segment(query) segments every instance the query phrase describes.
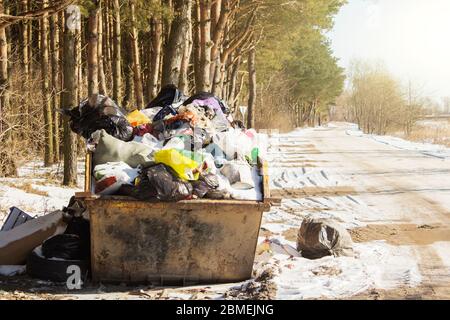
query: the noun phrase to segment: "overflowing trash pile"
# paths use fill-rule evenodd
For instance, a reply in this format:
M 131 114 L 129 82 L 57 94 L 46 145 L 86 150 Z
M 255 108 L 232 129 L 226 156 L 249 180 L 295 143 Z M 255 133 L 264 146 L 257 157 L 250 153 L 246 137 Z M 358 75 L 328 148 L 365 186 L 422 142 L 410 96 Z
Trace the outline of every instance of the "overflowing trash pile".
M 230 110 L 225 102 L 209 93 L 200 93 L 188 98 L 172 84 L 163 88 L 156 98 L 143 110 L 137 110 L 127 113 L 111 99 L 102 95 L 93 95 L 74 108 L 63 112 L 69 116 L 71 129 L 86 139 L 88 151 L 92 152 L 91 188 L 98 196 L 119 195 L 132 197 L 139 200 L 172 202 L 195 199 L 234 199 L 259 201 L 263 199 L 262 188 L 261 164 L 266 141 L 252 129 L 246 130 L 240 121 L 233 121 Z M 16 269 L 7 268 L 9 274 L 18 270 L 22 272 L 26 262 L 26 271 L 31 277 L 65 283 L 69 268 L 77 265 L 85 282 L 90 273 L 90 222 L 88 210 L 83 201 L 73 196 L 67 207 L 39 217 L 33 217 L 13 206 L 0 233 L 0 265 L 21 267 Z
M 71 129 L 87 140 L 89 150 L 93 152 L 93 190 L 99 195 L 121 195 L 130 196 L 142 200 L 177 201 L 203 198 L 218 199 L 262 200 L 262 179 L 258 166 L 261 162 L 261 147 L 258 135 L 254 129 L 245 129 L 240 121 L 233 121 L 230 111 L 226 103 L 212 94 L 203 92 L 188 98 L 173 85 L 164 86 L 154 100 L 150 102 L 144 110 L 137 110 L 127 113 L 111 99 L 102 95 L 95 95 L 83 101 L 76 107 L 66 112 L 70 117 Z

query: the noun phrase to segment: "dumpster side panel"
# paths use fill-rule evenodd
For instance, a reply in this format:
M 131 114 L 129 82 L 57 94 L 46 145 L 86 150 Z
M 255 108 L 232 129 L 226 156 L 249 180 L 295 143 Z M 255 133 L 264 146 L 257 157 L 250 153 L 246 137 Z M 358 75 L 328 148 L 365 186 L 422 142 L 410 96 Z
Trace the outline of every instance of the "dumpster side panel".
M 135 201 L 105 200 L 98 199 L 86 201 L 91 216 L 92 268 L 94 281 L 117 282 L 156 282 L 160 284 L 169 284 L 173 282 L 179 284 L 209 283 L 242 281 L 251 277 L 255 251 L 262 215 L 262 207 L 249 203 L 229 203 L 217 202 L 184 204 L 174 203 L 154 203 Z

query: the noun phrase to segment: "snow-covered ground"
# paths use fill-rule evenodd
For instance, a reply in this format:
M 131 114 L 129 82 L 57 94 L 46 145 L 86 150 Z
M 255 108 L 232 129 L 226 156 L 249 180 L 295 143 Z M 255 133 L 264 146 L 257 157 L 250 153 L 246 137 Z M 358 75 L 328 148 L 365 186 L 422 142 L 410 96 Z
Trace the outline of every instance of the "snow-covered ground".
M 72 188 L 61 186 L 62 178 L 62 163 L 45 168 L 42 161 L 32 161 L 27 163 L 19 169 L 18 177 L 14 178 L 0 178 L 0 223 L 5 218 L 12 206 L 17 207 L 33 216 L 37 216 L 44 215 L 55 210 L 59 209 L 68 204 L 69 200 L 77 191 L 81 191 L 84 179 L 84 162 L 80 161 L 78 165 L 78 184 L 77 188 Z
M 432 156 L 443 159 L 448 159 L 450 156 L 450 148 L 445 146 L 427 143 L 414 142 L 402 139 L 397 137 L 387 136 L 383 136 L 371 134 L 365 134 L 357 128 L 357 125 L 352 125 L 346 132 L 348 135 L 360 137 L 365 137 L 369 139 L 372 139 L 378 142 L 383 143 L 396 148 L 403 150 L 407 150 L 412 151 L 419 152 L 425 155 Z
M 256 276 L 262 274 L 264 270 L 272 270 L 273 277 L 268 281 L 274 286 L 275 299 L 349 298 L 374 291 L 418 290 L 422 287 L 432 287 L 435 294 L 449 293 L 450 273 L 450 239 L 448 230 L 450 219 L 450 160 L 450 149 L 433 145 L 412 143 L 397 138 L 363 135 L 353 124 L 336 123 L 320 128 L 298 129 L 286 134 L 269 134 L 269 148 L 266 155 L 270 165 L 270 184 L 273 195 L 283 197 L 282 203 L 264 214 L 254 268 Z M 37 215 L 65 205 L 76 190 L 57 186 L 57 182 L 43 186 L 47 172 L 37 162 L 21 169 L 20 179 L 0 179 L 0 213 L 5 214 L 8 207 L 14 205 Z M 354 257 L 327 257 L 316 260 L 309 260 L 299 256 L 295 250 L 297 233 L 303 219 L 310 215 L 335 219 L 351 232 L 354 242 Z M 123 293 L 106 293 L 101 289 L 88 293 L 69 295 L 76 299 L 120 299 L 187 298 L 216 299 L 234 297 L 244 297 L 249 287 L 265 290 L 262 284 L 254 279 L 243 283 L 191 288 L 143 289 Z M 29 183 L 37 190 L 48 192 L 48 196 L 36 195 L 14 187 L 14 183 L 20 184 Z M 243 292 L 243 296 L 226 294 L 233 291 Z M 441 292 L 437 284 L 447 283 Z M 49 170 L 52 175 L 57 168 Z

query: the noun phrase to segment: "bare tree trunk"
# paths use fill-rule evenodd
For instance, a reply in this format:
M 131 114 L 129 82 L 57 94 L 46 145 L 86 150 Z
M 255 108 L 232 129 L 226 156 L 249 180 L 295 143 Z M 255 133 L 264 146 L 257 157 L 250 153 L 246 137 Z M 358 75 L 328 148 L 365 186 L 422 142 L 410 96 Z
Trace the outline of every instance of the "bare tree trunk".
M 133 98 L 134 85 L 133 80 L 133 70 L 132 53 L 126 48 L 127 44 L 131 42 L 129 32 L 124 35 L 123 47 L 124 45 L 123 52 L 123 66 L 125 81 L 124 85 L 125 85 L 122 102 L 121 103 L 125 109 L 130 110 Z
M 243 90 L 244 82 L 245 78 L 242 74 L 239 80 L 239 87 L 238 85 L 233 101 L 232 99 L 232 104 L 234 107 L 234 109 L 231 109 L 233 113 L 235 113 L 237 109 L 237 106 L 240 101 L 240 97 Z M 243 119 L 244 121 L 245 123 L 245 119 Z
M 28 82 L 29 76 L 29 67 L 28 46 L 28 23 L 27 21 L 23 21 L 21 25 L 21 30 L 22 42 L 21 51 L 22 65 L 25 78 L 25 82 Z M 27 0 L 21 0 L 21 8 L 22 12 L 24 12 L 28 11 L 28 4 Z
M 312 113 L 312 114 L 309 119 L 310 125 L 311 127 L 315 127 L 316 110 L 315 103 L 316 102 L 313 102 Z
M 214 64 L 215 66 L 212 79 L 212 93 L 217 96 L 221 94 L 222 90 L 223 83 L 225 79 L 225 73 L 226 71 L 224 63 L 223 65 L 220 61 L 216 61 L 218 62 Z
M 193 55 L 194 73 L 195 87 L 197 92 L 202 91 L 201 88 L 202 79 L 201 72 L 201 53 L 202 49 L 200 44 L 201 40 L 200 29 L 200 9 L 199 0 L 196 0 L 193 12 Z
M 221 63 L 224 70 L 222 74 L 220 82 L 220 86 L 222 89 L 222 96 L 226 99 L 231 96 L 230 92 L 233 85 L 235 90 L 237 75 L 241 61 L 241 55 L 239 49 L 236 53 L 232 53 L 229 57 L 227 62 L 223 64 Z M 233 73 L 235 66 L 237 67 L 236 74 Z M 234 82 L 232 85 L 233 77 L 234 76 Z
M 44 153 L 44 166 L 50 166 L 53 162 L 54 155 L 53 142 L 52 108 L 49 87 L 49 65 L 48 38 L 47 40 L 48 32 L 48 16 L 46 13 L 40 22 L 41 58 L 42 89 L 43 101 L 44 127 L 45 136 Z M 43 0 L 42 5 L 44 9 L 48 4 L 48 0 Z
M 59 72 L 60 74 L 59 65 L 59 36 L 58 19 L 58 15 L 52 15 L 50 19 L 50 40 L 51 62 L 52 69 L 51 84 L 52 88 L 51 92 L 52 100 L 53 122 L 53 134 L 54 154 L 53 158 L 54 162 L 60 162 L 60 139 L 59 132 L 60 128 L 59 121 L 59 112 L 56 110 L 60 107 L 59 94 Z
M 228 99 L 227 99 L 231 105 L 230 104 L 230 108 L 233 110 L 237 107 L 236 106 L 234 102 L 236 96 L 237 86 L 239 68 L 241 60 L 240 54 L 237 60 L 234 64 L 233 64 L 231 73 L 230 78 L 229 92 Z
M 99 63 L 98 64 L 98 71 L 99 93 L 102 94 L 106 94 L 107 90 L 106 85 L 105 70 L 104 65 L 105 65 L 104 61 L 103 48 L 103 38 L 104 40 L 103 31 L 103 17 L 102 10 L 103 12 L 104 8 L 102 5 L 101 0 L 99 3 L 98 26 L 98 33 L 97 54 Z
M 6 27 L 1 27 L 0 30 L 0 133 L 4 131 L 3 124 L 3 113 L 5 109 L 9 106 L 9 92 L 8 69 L 8 55 L 6 33 Z M 4 12 L 3 2 L 4 1 L 0 0 L 0 13 Z
M 183 56 L 181 64 L 180 71 L 179 87 L 182 92 L 189 93 L 189 81 L 188 76 L 189 68 L 189 64 L 192 51 L 192 1 L 190 1 L 188 10 L 187 19 L 187 30 L 185 39 Z
M 198 91 L 210 91 L 211 89 L 210 69 L 211 61 L 211 51 L 212 47 L 211 36 L 211 0 L 200 0 L 200 40 L 201 56 L 200 54 L 201 81 Z
M 150 101 L 151 97 L 150 80 L 151 73 L 152 53 L 152 44 L 151 40 L 152 36 L 152 23 L 150 18 L 149 23 L 149 30 L 144 37 L 144 40 L 142 44 L 142 48 L 143 52 L 141 56 L 142 58 L 143 69 L 142 70 L 143 75 L 142 78 L 143 84 L 143 88 L 144 102 Z
M 257 92 L 256 79 L 256 50 L 254 47 L 249 51 L 248 61 L 249 83 L 249 87 L 248 110 L 248 116 L 247 120 L 249 128 L 253 128 L 255 124 L 255 114 L 256 96 Z
M 81 29 L 81 25 L 80 23 L 80 28 L 76 30 L 76 40 L 75 44 L 76 50 L 75 48 L 76 57 L 76 61 L 77 89 L 78 87 L 77 94 L 77 100 L 79 101 L 83 98 L 83 87 L 82 60 L 82 38 Z
M 189 85 L 189 67 L 190 59 L 192 51 L 192 30 L 193 29 L 189 28 L 190 30 L 187 37 L 186 37 L 184 50 L 183 57 L 181 65 L 180 72 L 179 87 L 182 92 L 189 93 L 190 90 Z
M 165 48 L 167 45 L 169 40 L 171 29 L 171 22 L 167 15 L 165 15 L 165 16 L 162 21 L 163 21 L 163 47 Z M 168 13 L 169 12 L 174 13 L 173 8 L 173 0 L 161 0 L 161 4 L 164 6 Z
M 224 98 L 227 102 L 228 101 L 229 91 L 230 87 L 229 84 L 231 80 L 231 77 L 233 69 L 233 63 L 234 59 L 233 55 L 231 55 L 227 63 L 224 67 L 225 70 L 223 74 L 223 79 L 221 85 L 221 89 L 220 96 Z
M 230 11 L 230 0 L 223 0 L 216 4 L 216 10 L 212 10 L 217 15 L 216 19 L 217 21 L 213 31 L 212 42 L 211 55 L 210 78 L 214 79 L 213 84 L 213 91 L 216 91 L 216 95 L 220 89 L 218 81 L 221 77 L 216 73 L 223 71 L 221 64 L 220 55 L 220 50 L 222 46 L 226 26 L 228 22 Z M 220 4 L 222 7 L 217 8 Z
M 104 19 L 103 17 L 104 25 L 104 32 L 105 36 L 103 41 L 104 45 L 103 51 L 105 55 L 105 59 L 104 64 L 105 74 L 106 72 L 109 77 L 111 75 L 112 67 L 111 65 L 112 61 L 112 48 L 111 41 L 112 37 L 111 30 L 110 1 L 111 0 L 106 0 L 103 11 L 104 13 Z
M 63 72 L 64 80 L 64 91 L 62 95 L 63 106 L 74 106 L 77 104 L 78 88 L 76 58 L 75 46 L 76 38 L 76 30 L 80 26 L 75 22 L 79 14 L 80 13 L 72 8 L 66 9 L 65 14 L 64 51 L 64 62 L 63 64 L 64 68 Z M 64 176 L 63 185 L 76 185 L 77 181 L 77 136 L 71 131 L 67 117 L 65 115 L 64 120 Z
M 32 50 L 33 44 L 33 23 L 34 22 L 30 21 L 27 24 L 27 34 L 28 38 L 27 40 L 28 60 L 28 67 L 29 75 L 33 75 L 33 48 Z M 32 0 L 28 0 L 28 9 L 30 10 L 32 6 Z
M 21 39 L 22 43 L 21 48 L 21 61 L 23 73 L 24 73 L 23 88 L 28 84 L 30 78 L 29 65 L 29 42 L 28 44 L 29 38 L 28 34 L 29 28 L 29 21 L 22 21 L 21 26 Z M 24 117 L 24 123 L 28 128 L 30 124 L 30 116 L 29 118 L 30 111 L 30 107 L 28 103 L 25 103 L 27 99 L 25 95 L 22 98 L 23 112 L 25 113 Z M 21 8 L 22 12 L 28 11 L 28 0 L 21 0 Z
M 90 97 L 94 94 L 98 94 L 99 89 L 98 82 L 98 20 L 99 12 L 98 1 L 94 0 L 93 3 L 94 7 L 89 14 L 88 30 L 89 34 L 88 43 L 88 56 L 87 60 L 88 64 L 88 96 Z
M 185 43 L 184 38 L 188 30 L 188 25 L 191 8 L 191 0 L 174 0 L 174 12 L 176 15 L 173 21 L 172 21 L 170 34 L 165 52 L 165 55 L 163 63 L 162 85 L 173 84 L 178 85 L 180 74 L 181 64 L 183 56 Z
M 114 18 L 113 25 L 113 70 L 112 74 L 113 80 L 113 99 L 118 102 L 121 97 L 121 82 L 122 84 L 121 75 L 121 33 L 120 10 L 120 5 L 119 0 L 113 0 L 113 14 Z
M 217 27 L 218 21 L 219 21 L 222 7 L 222 2 L 223 0 L 215 0 L 214 2 L 213 0 L 211 11 L 211 21 L 212 25 L 211 30 L 212 28 L 212 33 L 214 33 Z
M 149 98 L 152 99 L 157 96 L 158 90 L 158 85 L 160 66 L 161 61 L 162 45 L 162 32 L 163 34 L 162 25 L 162 21 L 158 18 L 152 18 L 151 25 L 152 23 L 152 31 L 151 44 L 152 48 L 150 69 L 149 82 L 148 88 L 149 92 Z
M 8 57 L 10 57 L 10 59 L 8 59 L 8 74 L 12 74 L 12 65 L 13 63 L 11 58 L 12 56 L 12 44 L 11 31 L 11 27 L 5 29 L 7 42 L 7 49 Z M 10 9 L 11 5 L 6 1 L 4 9 L 6 15 L 7 15 L 11 14 Z
M 132 0 L 130 4 L 131 18 L 131 37 L 130 37 L 132 49 L 133 71 L 135 102 L 137 109 L 142 109 L 144 106 L 143 92 L 141 71 L 140 58 L 139 46 L 138 37 L 138 32 L 136 28 L 135 7 L 134 0 Z

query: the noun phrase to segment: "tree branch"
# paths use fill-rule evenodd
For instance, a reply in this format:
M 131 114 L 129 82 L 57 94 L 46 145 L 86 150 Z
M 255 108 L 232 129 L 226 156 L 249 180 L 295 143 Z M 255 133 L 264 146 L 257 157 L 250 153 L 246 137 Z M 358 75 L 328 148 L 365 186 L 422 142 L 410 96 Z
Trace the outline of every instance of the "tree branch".
M 0 28 L 3 28 L 9 25 L 25 20 L 33 20 L 40 19 L 47 15 L 52 15 L 61 11 L 68 7 L 70 5 L 76 2 L 76 0 L 58 0 L 52 5 L 45 8 L 24 12 L 17 15 L 0 14 Z

